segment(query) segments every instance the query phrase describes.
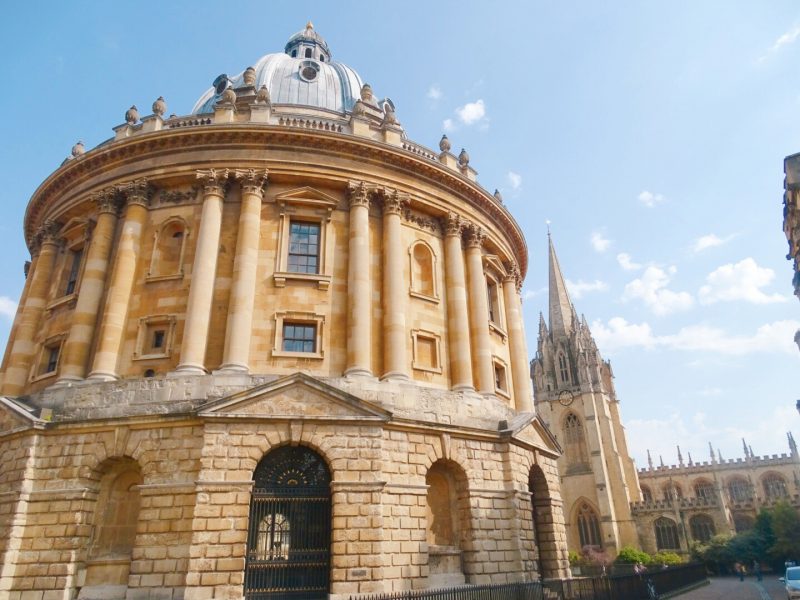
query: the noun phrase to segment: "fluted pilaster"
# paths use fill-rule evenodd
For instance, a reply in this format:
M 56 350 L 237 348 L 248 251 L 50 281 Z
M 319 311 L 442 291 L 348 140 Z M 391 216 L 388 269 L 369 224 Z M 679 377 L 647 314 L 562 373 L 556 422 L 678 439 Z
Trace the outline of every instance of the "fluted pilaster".
M 114 188 L 108 188 L 93 198 L 98 210 L 97 222 L 93 230 L 86 256 L 80 291 L 77 300 L 69 333 L 65 344 L 61 363 L 59 383 L 83 379 L 86 373 L 90 350 L 95 334 L 100 306 L 104 291 L 113 239 L 118 217 L 118 191 Z
M 179 364 L 176 371 L 198 374 L 207 372 L 204 364 L 207 344 L 221 229 L 222 207 L 225 191 L 225 184 L 229 174 L 227 169 L 197 170 L 197 178 L 203 183 L 203 204 L 196 246 Z
M 470 334 L 472 350 L 472 363 L 476 387 L 480 393 L 495 393 L 494 369 L 492 359 L 489 325 L 487 287 L 483 266 L 482 251 L 482 246 L 485 235 L 481 228 L 473 224 L 466 227 L 466 257 L 469 291 L 468 289 Z
M 227 323 L 222 370 L 249 372 L 249 355 L 254 303 L 256 293 L 258 253 L 260 237 L 262 201 L 268 175 L 267 170 L 259 171 L 251 170 L 234 170 L 234 177 L 241 182 L 242 193 L 238 233 L 233 272 L 233 278 Z
M 456 213 L 450 213 L 443 222 L 445 233 L 445 275 L 447 303 L 448 347 L 450 362 L 451 385 L 454 390 L 474 390 L 470 350 L 469 322 L 465 273 L 462 245 L 462 221 Z
M 90 377 L 91 379 L 110 380 L 118 378 L 117 363 L 124 336 L 124 330 L 127 318 L 129 303 L 141 250 L 141 238 L 146 223 L 151 189 L 145 179 L 140 179 L 120 187 L 125 196 L 126 202 L 125 215 L 115 259 L 112 279 L 107 296 L 98 342 Z
M 371 376 L 371 305 L 369 227 L 369 191 L 363 182 L 352 182 L 349 188 L 350 217 L 349 230 L 347 338 L 347 358 L 346 375 L 354 375 Z
M 28 277 L 31 279 L 17 331 L 4 377 L 2 390 L 4 395 L 18 395 L 23 392 L 27 383 L 37 348 L 35 341 L 41 321 L 42 314 L 47 303 L 53 271 L 54 260 L 58 249 L 56 236 L 59 229 L 58 224 L 52 221 L 46 221 L 36 235 L 35 245 L 37 256 Z

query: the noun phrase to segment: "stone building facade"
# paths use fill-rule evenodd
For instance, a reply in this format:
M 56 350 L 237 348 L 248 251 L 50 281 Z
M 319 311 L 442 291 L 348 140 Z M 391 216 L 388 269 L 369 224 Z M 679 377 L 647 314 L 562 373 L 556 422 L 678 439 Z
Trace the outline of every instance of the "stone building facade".
M 557 462 L 561 482 L 567 538 L 570 549 L 580 553 L 588 547 L 604 551 L 612 557 L 627 544 L 651 553 L 666 551 L 688 555 L 691 542 L 706 542 L 712 535 L 737 533 L 750 529 L 759 510 L 783 501 L 800 510 L 800 457 L 792 434 L 788 434 L 789 454 L 757 457 L 744 442 L 744 458 L 725 460 L 711 449 L 710 462 L 694 462 L 690 454 L 686 463 L 678 446 L 678 465 L 654 465 L 652 459 L 646 468 L 636 469 L 629 453 L 610 363 L 602 359 L 585 318 L 579 318 L 569 296 L 551 239 L 549 249 L 549 327 L 541 316 L 537 352 L 531 364 L 537 413 L 553 432 L 564 451 Z
M 519 294 L 529 255 L 522 232 L 499 198 L 480 187 L 466 151 L 454 156 L 445 137 L 437 153 L 409 140 L 389 99 L 379 99 L 351 68 L 334 61 L 325 40 L 310 25 L 290 39 L 283 53 L 267 55 L 235 77 L 219 76 L 188 116 L 167 116 L 163 97 L 143 119 L 132 106 L 112 139 L 88 151 L 77 143 L 71 156 L 42 183 L 28 204 L 23 228 L 32 257 L 2 367 L 0 410 L 0 595 L 16 600 L 282 598 L 292 591 L 313 599 L 459 583 L 521 581 L 569 574 L 556 460 L 561 448 L 534 412 Z

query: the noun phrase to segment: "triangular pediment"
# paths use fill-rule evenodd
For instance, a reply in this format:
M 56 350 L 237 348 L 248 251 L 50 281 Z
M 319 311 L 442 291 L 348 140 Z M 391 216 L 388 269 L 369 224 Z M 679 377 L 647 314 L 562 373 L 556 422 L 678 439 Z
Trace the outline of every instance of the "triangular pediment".
M 277 203 L 281 205 L 288 204 L 301 205 L 332 210 L 339 204 L 337 199 L 317 189 L 307 186 L 297 188 L 278 194 L 275 199 Z
M 508 427 L 505 431 L 512 439 L 526 446 L 533 447 L 552 453 L 555 458 L 564 452 L 550 430 L 534 413 L 520 413 L 514 420 L 509 423 Z
M 484 265 L 487 270 L 493 270 L 497 276 L 504 277 L 507 273 L 505 267 L 500 260 L 496 255 L 484 255 L 483 257 Z
M 391 417 L 391 413 L 378 406 L 303 373 L 296 373 L 209 403 L 200 408 L 198 412 L 199 416 L 253 418 L 317 420 L 374 421 L 388 421 Z
M 4 397 L 0 397 L 0 434 L 43 426 L 46 422 L 36 416 L 37 410 L 11 398 Z

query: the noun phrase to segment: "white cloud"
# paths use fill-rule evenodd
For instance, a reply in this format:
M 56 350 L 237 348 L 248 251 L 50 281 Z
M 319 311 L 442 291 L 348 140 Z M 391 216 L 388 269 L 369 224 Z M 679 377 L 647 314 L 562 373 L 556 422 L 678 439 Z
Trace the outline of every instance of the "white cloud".
M 590 237 L 590 242 L 592 246 L 595 251 L 601 253 L 608 249 L 611 243 L 611 240 L 604 238 L 600 232 L 593 232 Z
M 708 248 L 724 245 L 733 239 L 733 235 L 721 238 L 713 233 L 699 237 L 695 242 L 692 249 L 696 253 L 700 252 Z
M 512 190 L 520 190 L 522 183 L 522 179 L 521 175 L 512 171 L 507 172 L 507 177 Z
M 454 124 L 452 120 L 448 118 L 443 121 L 443 129 L 447 132 L 451 132 L 454 128 Z
M 468 103 L 463 106 L 456 109 L 455 111 L 460 121 L 466 125 L 471 125 L 485 118 L 486 111 L 483 99 L 479 99 L 474 102 Z
M 608 290 L 608 286 L 605 282 L 598 280 L 591 282 L 585 282 L 581 280 L 574 282 L 567 279 L 566 284 L 569 292 L 574 299 L 580 299 L 585 293 L 599 291 L 604 291 Z
M 763 62 L 770 56 L 780 51 L 785 46 L 793 44 L 800 36 L 800 25 L 795 25 L 776 39 L 772 46 L 768 49 L 766 53 L 759 58 L 757 62 Z
M 622 299 L 626 301 L 639 298 L 655 314 L 661 316 L 691 308 L 694 302 L 693 296 L 686 292 L 676 292 L 668 289 L 667 286 L 670 282 L 670 276 L 676 272 L 675 267 L 670 267 L 666 272 L 661 268 L 653 266 L 647 266 L 641 277 L 628 283 L 625 287 Z
M 0 315 L 4 316 L 9 320 L 13 320 L 16 314 L 17 306 L 17 302 L 5 296 L 0 296 Z
M 427 92 L 427 98 L 435 101 L 440 99 L 442 96 L 442 90 L 435 84 L 430 86 Z
M 632 262 L 632 257 L 626 253 L 619 253 L 616 258 L 619 264 L 624 270 L 629 271 L 633 271 L 641 269 L 643 265 Z
M 543 287 L 536 290 L 524 290 L 522 293 L 522 300 L 527 301 L 532 299 L 539 295 L 548 291 L 548 287 Z
M 645 190 L 638 195 L 638 200 L 644 205 L 649 208 L 653 208 L 658 204 L 662 203 L 665 199 L 663 195 L 658 193 L 655 193 Z
M 793 335 L 800 326 L 800 321 L 790 320 L 777 321 L 763 325 L 750 335 L 731 335 L 721 329 L 701 324 L 681 328 L 676 334 L 656 336 L 648 323 L 637 324 L 629 323 L 622 317 L 613 317 L 606 325 L 599 321 L 592 322 L 592 330 L 596 341 L 601 350 L 611 352 L 624 348 L 638 347 L 649 348 L 664 348 L 672 350 L 715 353 L 715 354 L 739 356 L 754 353 L 776 353 L 797 354 L 797 347 L 793 340 Z
M 699 289 L 699 299 L 702 304 L 712 304 L 718 302 L 741 300 L 755 304 L 764 304 L 787 301 L 786 297 L 779 294 L 766 294 L 761 288 L 769 285 L 776 275 L 772 269 L 764 267 L 759 267 L 753 258 L 749 257 L 735 264 L 726 264 L 719 267 L 706 277 L 706 284 Z

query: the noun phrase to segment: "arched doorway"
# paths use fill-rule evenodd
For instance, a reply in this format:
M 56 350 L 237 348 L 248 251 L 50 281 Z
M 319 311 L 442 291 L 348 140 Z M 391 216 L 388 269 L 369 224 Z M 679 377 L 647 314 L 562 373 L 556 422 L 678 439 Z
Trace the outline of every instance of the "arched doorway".
M 548 519 L 552 519 L 552 509 L 550 495 L 546 479 L 541 467 L 533 465 L 530 470 L 529 475 L 528 488 L 531 495 L 531 501 L 534 541 L 536 548 L 536 568 L 540 579 L 552 578 L 555 574 L 551 566 L 542 559 L 543 550 L 545 550 L 545 530 Z M 552 541 L 547 544 L 552 545 Z
M 259 463 L 254 472 L 254 488 L 251 501 L 244 590 L 247 600 L 327 599 L 330 585 L 331 508 L 330 471 L 321 456 L 309 448 L 301 446 L 283 446 L 268 453 Z

